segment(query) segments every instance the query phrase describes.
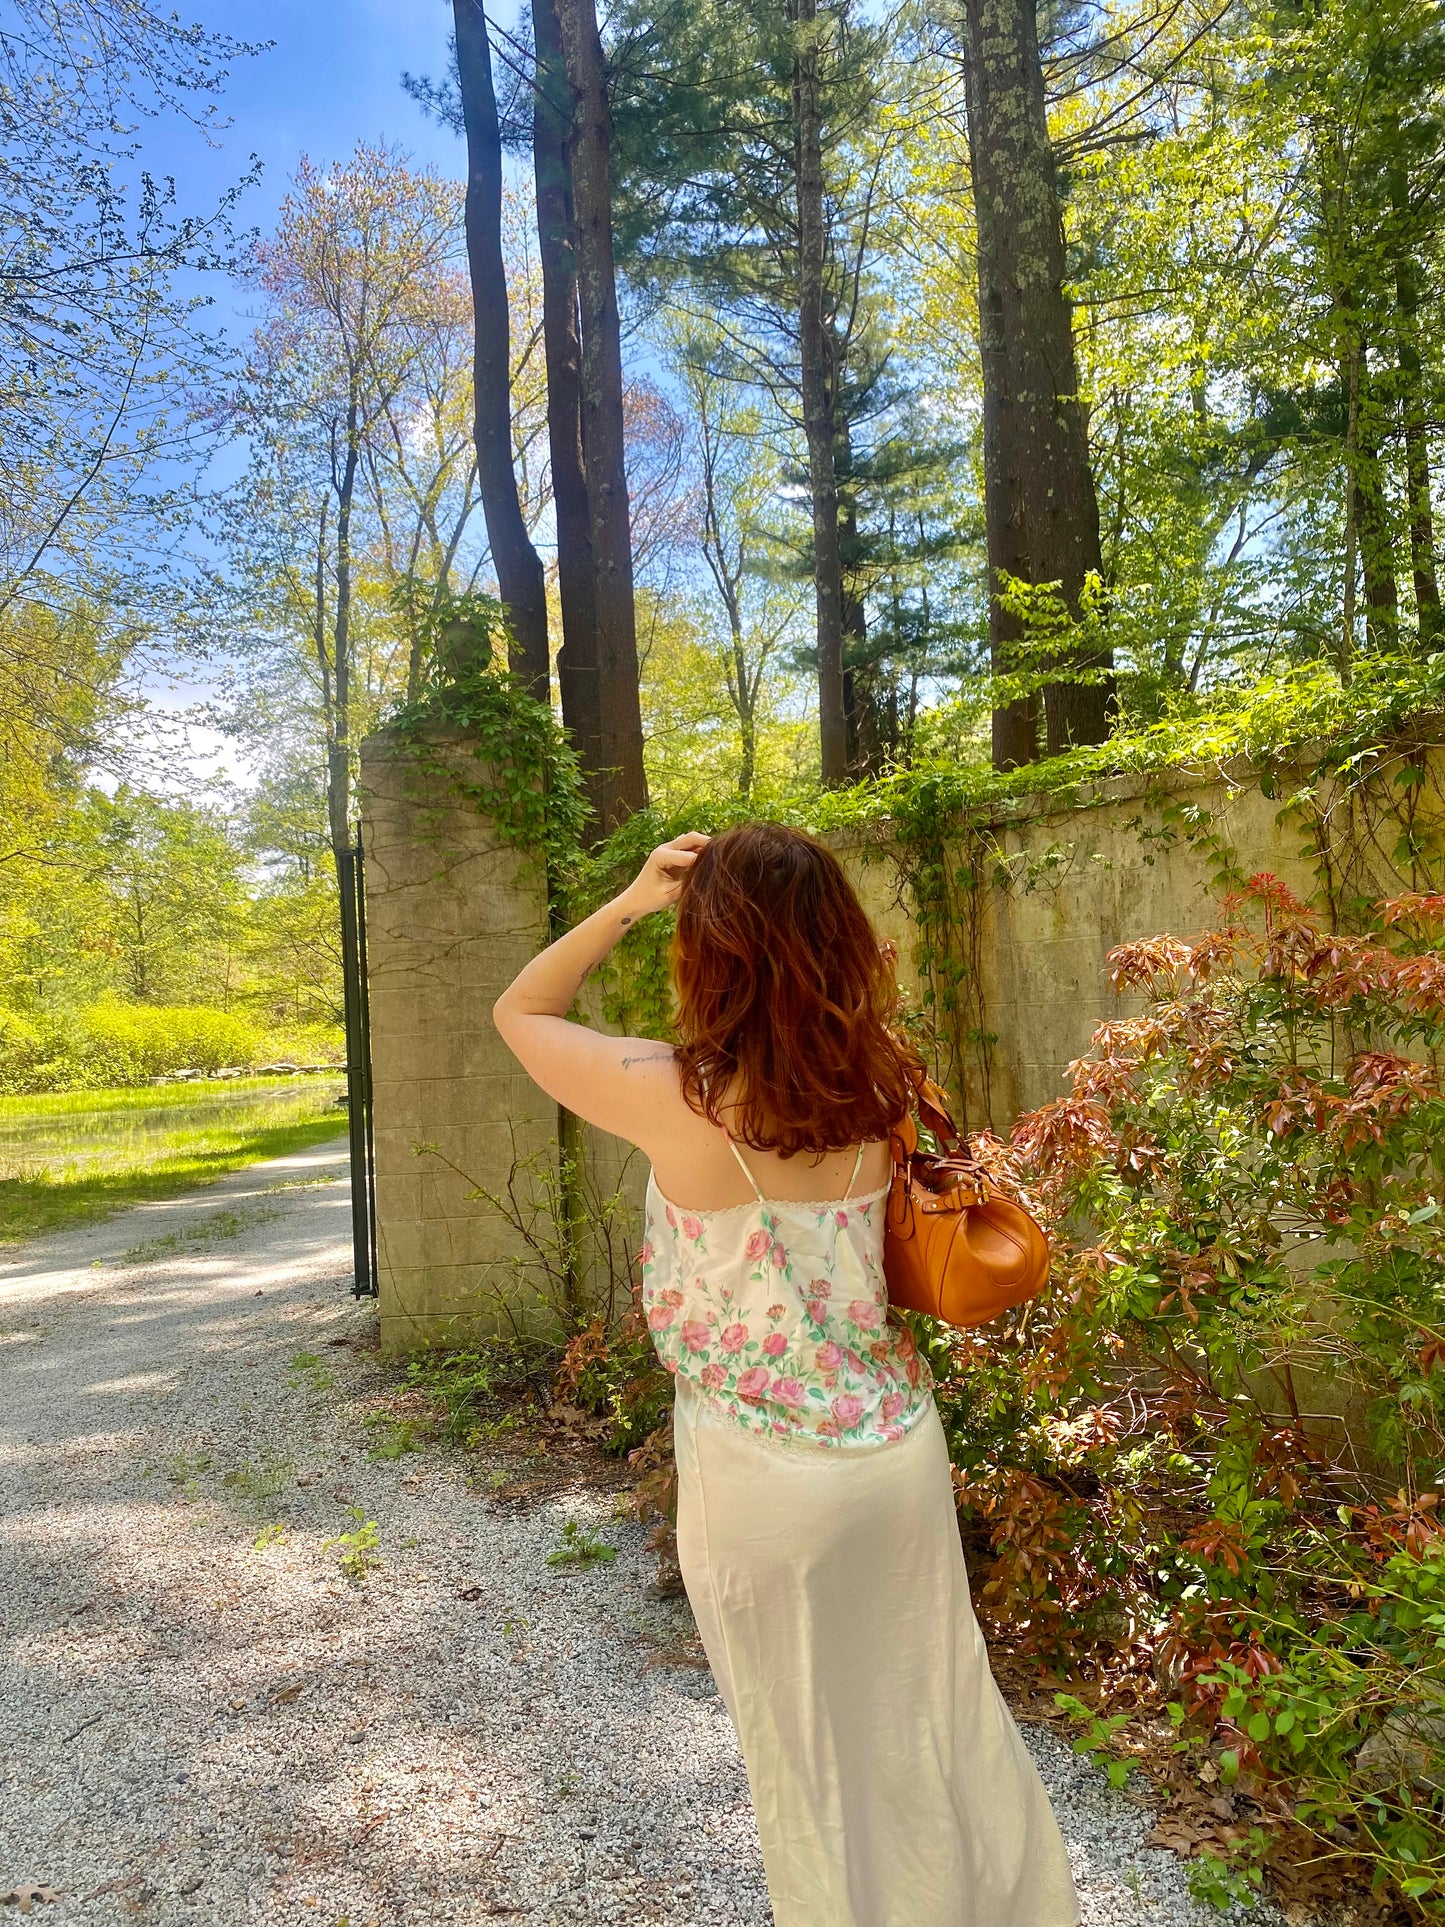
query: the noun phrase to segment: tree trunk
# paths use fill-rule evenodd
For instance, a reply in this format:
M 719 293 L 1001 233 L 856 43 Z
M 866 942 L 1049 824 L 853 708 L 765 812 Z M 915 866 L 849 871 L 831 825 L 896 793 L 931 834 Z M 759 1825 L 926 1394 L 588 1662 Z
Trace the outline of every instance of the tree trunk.
M 853 470 L 850 424 L 842 409 L 836 409 L 835 472 L 849 478 L 839 489 L 840 568 L 842 575 L 842 621 L 845 661 L 845 734 L 850 778 L 854 780 L 881 774 L 885 758 L 884 728 L 878 699 L 881 680 L 876 662 L 869 660 L 866 598 L 857 589 L 856 569 L 860 548 L 856 497 L 851 479 Z M 831 365 L 836 371 L 839 358 L 834 344 Z M 835 394 L 839 385 L 835 372 L 831 385 Z
M 843 603 L 838 494 L 834 449 L 834 400 L 830 348 L 824 316 L 824 241 L 818 0 L 787 0 L 793 39 L 794 172 L 798 239 L 798 293 L 801 396 L 808 455 L 813 528 L 821 767 L 824 785 L 841 785 L 849 778 L 843 661 Z
M 1347 409 L 1344 451 L 1344 487 L 1345 511 L 1342 614 L 1336 654 L 1337 668 L 1342 684 L 1347 687 L 1351 682 L 1355 641 L 1356 580 L 1358 559 L 1358 492 L 1355 485 L 1355 477 L 1359 408 L 1359 351 L 1357 342 L 1351 338 L 1346 345 L 1344 375 Z M 1342 306 L 1342 298 L 1336 289 L 1335 304 L 1338 313 Z
M 1074 614 L 1087 576 L 1101 572 L 1099 516 L 1078 382 L 1071 307 L 1064 290 L 1065 267 L 1061 212 L 1049 137 L 1033 0 L 965 0 L 968 131 L 979 242 L 979 292 L 984 388 L 985 507 L 991 592 L 990 639 L 994 667 L 1003 674 L 1019 667 L 1020 624 L 998 606 L 997 589 L 1004 574 L 1032 584 L 1054 584 Z M 1108 737 L 1113 700 L 1110 653 L 1093 651 L 1053 666 L 1092 673 L 1098 680 L 1049 682 L 1043 691 L 1048 754 Z M 994 766 L 1009 769 L 1037 754 L 1038 701 L 1027 695 L 1000 707 L 993 721 Z
M 1421 273 L 1408 243 L 1403 244 L 1395 266 L 1397 368 L 1404 442 L 1408 533 L 1416 608 L 1418 645 L 1422 654 L 1430 650 L 1441 633 L 1441 601 L 1435 554 L 1428 434 L 1418 323 Z M 1408 214 L 1408 185 L 1400 168 L 1390 170 L 1391 199 L 1398 219 Z
M 360 453 L 359 405 L 355 396 L 354 390 L 348 402 L 342 468 L 338 477 L 333 466 L 333 483 L 337 496 L 336 541 L 336 603 L 332 634 L 332 696 L 328 727 L 327 768 L 327 807 L 332 848 L 338 855 L 350 843 L 350 697 L 351 665 L 350 619 L 352 595 L 351 522 Z
M 601 828 L 605 832 L 646 804 L 629 505 L 626 480 L 621 351 L 611 221 L 610 152 L 611 130 L 605 71 L 594 0 L 558 0 L 558 20 L 573 103 L 570 153 L 580 333 L 582 446 L 590 511 L 601 732 Z
M 508 290 L 501 242 L 502 150 L 483 0 L 453 0 L 457 68 L 468 158 L 465 227 L 474 316 L 474 430 L 479 488 L 493 562 L 509 629 L 509 665 L 538 700 L 549 701 L 548 623 L 544 571 L 522 515 L 513 461 Z
M 562 715 L 580 762 L 594 818 L 604 816 L 602 736 L 591 524 L 582 442 L 581 357 L 570 165 L 572 95 L 563 56 L 556 0 L 531 0 L 537 74 L 532 133 L 537 228 L 542 279 L 549 441 L 563 640 L 557 663 Z
M 1353 478 L 1362 580 L 1364 589 L 1366 640 L 1372 653 L 1390 653 L 1398 646 L 1399 616 L 1396 558 L 1379 443 L 1379 407 L 1363 349 L 1360 354 L 1361 371 L 1360 420 Z

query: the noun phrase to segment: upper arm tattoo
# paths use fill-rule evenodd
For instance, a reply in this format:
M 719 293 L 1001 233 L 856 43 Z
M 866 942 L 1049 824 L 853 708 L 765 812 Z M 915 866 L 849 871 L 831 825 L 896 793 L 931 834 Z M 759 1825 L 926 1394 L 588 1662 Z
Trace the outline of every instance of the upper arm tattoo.
M 676 1054 L 670 1047 L 660 1046 L 650 1050 L 624 1056 L 621 1060 L 622 1067 L 626 1068 L 638 1064 L 653 1061 L 672 1061 Z

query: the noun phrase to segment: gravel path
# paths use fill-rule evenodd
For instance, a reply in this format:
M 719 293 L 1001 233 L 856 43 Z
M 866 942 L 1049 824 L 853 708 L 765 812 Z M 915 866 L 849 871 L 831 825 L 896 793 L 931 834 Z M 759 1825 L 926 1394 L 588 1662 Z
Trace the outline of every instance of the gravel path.
M 722 1703 L 690 1657 L 686 1607 L 645 1597 L 653 1563 L 606 1491 L 586 1477 L 523 1511 L 492 1494 L 517 1471 L 500 1454 L 372 1460 L 365 1411 L 388 1382 L 369 1345 L 375 1317 L 349 1297 L 349 1217 L 343 1145 L 329 1145 L 241 1173 L 174 1204 L 139 1206 L 101 1226 L 52 1238 L 0 1264 L 0 1887 L 48 1881 L 63 1899 L 34 1908 L 38 1922 L 242 1924 L 310 1919 L 327 1927 L 620 1922 L 630 1927 L 766 1927 L 770 1919 L 743 1772 Z M 1027 1728 L 1072 1849 L 1090 1927 L 1206 1927 L 1221 1917 L 1190 1902 L 1179 1862 L 1140 1844 L 1151 1820 L 1045 1732 Z M 619 1548 L 615 1563 L 576 1570 L 545 1563 L 572 1519 Z M 333 1541 L 365 1520 L 378 1526 L 377 1564 L 359 1585 L 345 1579 Z

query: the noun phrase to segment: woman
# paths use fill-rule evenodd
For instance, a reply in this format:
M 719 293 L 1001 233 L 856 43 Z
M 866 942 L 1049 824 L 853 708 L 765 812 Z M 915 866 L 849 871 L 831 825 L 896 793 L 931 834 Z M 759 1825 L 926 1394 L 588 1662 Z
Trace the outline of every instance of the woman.
M 757 823 L 661 845 L 629 888 L 529 964 L 494 1006 L 498 1030 L 538 1084 L 581 1117 L 638 1145 L 652 1160 L 642 1261 L 644 1303 L 658 1353 L 675 1378 L 679 1558 L 709 1661 L 739 1735 L 757 1817 L 776 1927 L 1074 1927 L 1080 1916 L 1063 1843 L 1043 1787 L 996 1688 L 972 1611 L 955 1519 L 948 1455 L 926 1372 L 904 1327 L 888 1318 L 882 1271 L 882 1219 L 890 1169 L 887 1133 L 908 1102 L 908 1065 L 886 1030 L 895 995 L 887 962 L 840 864 L 824 847 L 791 828 Z M 567 1020 L 580 985 L 631 924 L 676 902 L 677 1045 L 600 1035 Z

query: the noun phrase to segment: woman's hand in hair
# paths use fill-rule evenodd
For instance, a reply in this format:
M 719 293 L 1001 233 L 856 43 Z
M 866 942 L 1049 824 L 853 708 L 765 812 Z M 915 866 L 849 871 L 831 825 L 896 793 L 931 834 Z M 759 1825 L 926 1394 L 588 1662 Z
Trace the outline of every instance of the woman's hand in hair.
M 628 921 L 670 906 L 676 902 L 688 870 L 711 839 L 703 832 L 687 832 L 654 849 L 633 882 L 617 902 Z
M 568 1016 L 587 975 L 640 918 L 675 902 L 688 871 L 710 838 L 690 832 L 654 849 L 633 884 L 530 961 L 496 1001 L 492 1014 L 499 1033 L 526 1070 L 545 1091 L 579 1117 L 648 1149 L 673 1137 L 683 1109 L 672 1046 L 649 1039 L 609 1036 Z

